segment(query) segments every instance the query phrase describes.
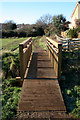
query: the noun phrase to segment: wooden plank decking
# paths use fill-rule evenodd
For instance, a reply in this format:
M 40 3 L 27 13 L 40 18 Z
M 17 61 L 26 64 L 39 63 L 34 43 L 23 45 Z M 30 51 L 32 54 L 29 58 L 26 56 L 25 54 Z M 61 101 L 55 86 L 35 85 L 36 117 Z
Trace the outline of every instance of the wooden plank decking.
M 62 111 L 66 112 L 66 109 L 63 99 L 60 89 L 58 81 L 55 73 L 49 58 L 47 54 L 47 53 L 42 52 L 44 53 L 33 53 L 33 54 L 30 64 L 27 76 L 26 77 L 24 80 L 22 88 L 22 90 L 20 98 L 18 107 L 18 111 L 39 111 L 37 112 L 42 111 L 40 112 L 45 111 L 57 111 L 61 112 Z
M 57 80 L 43 80 L 45 79 L 39 80 L 40 79 L 32 80 L 30 79 L 26 80 L 25 78 L 23 85 L 21 96 L 19 103 L 19 110 L 22 111 L 42 111 L 53 110 L 62 111 L 66 111 L 66 110 L 62 97 L 60 90 L 59 85 Z

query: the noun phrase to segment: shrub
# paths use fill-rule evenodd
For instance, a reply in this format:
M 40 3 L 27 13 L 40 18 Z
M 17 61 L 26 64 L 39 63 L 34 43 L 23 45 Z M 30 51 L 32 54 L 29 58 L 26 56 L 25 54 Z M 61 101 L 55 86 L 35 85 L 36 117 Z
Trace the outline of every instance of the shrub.
M 78 55 L 80 51 L 69 52 L 65 51 L 67 52 L 62 52 L 62 64 L 63 62 L 62 67 L 62 74 L 65 78 L 65 80 L 61 80 L 60 83 L 60 85 L 64 99 L 64 100 L 66 107 L 68 113 L 72 115 L 71 116 L 76 118 L 80 118 L 80 86 L 79 77 L 80 71 L 80 67 L 79 67 L 80 65 L 78 61 L 79 61 L 78 59 Z
M 2 38 L 4 38 L 7 37 L 5 38 L 12 37 L 17 37 L 18 35 L 19 34 L 15 31 L 11 30 L 5 30 L 7 31 L 2 31 Z
M 22 30 L 18 31 L 18 37 L 26 37 L 26 32 Z
M 19 76 L 19 66 L 20 68 L 19 59 L 19 54 L 17 53 L 11 54 L 13 53 L 4 53 L 2 56 L 2 65 L 3 63 L 2 69 L 4 74 L 3 75 L 3 76 L 6 80 L 8 77 L 16 78 L 14 77 Z
M 72 28 L 74 29 L 69 29 L 67 32 L 67 36 L 71 37 L 70 38 L 70 39 L 75 38 L 77 38 L 78 37 L 77 28 Z
M 11 120 L 14 116 L 15 118 L 15 116 L 17 112 L 17 108 L 20 95 L 21 89 L 22 88 L 16 87 L 11 87 L 9 86 L 10 84 L 8 81 L 8 80 L 9 79 L 5 80 L 5 84 L 3 81 L 3 85 L 5 86 L 3 89 L 3 94 L 1 100 L 3 106 L 2 111 L 2 120 Z M 8 87 L 6 84 L 8 83 Z

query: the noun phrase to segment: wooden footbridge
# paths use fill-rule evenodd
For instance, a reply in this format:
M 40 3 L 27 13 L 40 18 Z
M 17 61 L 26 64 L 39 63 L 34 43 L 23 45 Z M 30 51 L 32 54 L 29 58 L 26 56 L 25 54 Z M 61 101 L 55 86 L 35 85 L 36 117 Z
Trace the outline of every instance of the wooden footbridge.
M 32 54 L 32 38 L 30 38 L 21 43 L 20 43 L 19 47 L 20 57 L 20 74 L 21 79 L 23 82 L 21 94 L 18 106 L 18 112 L 22 113 L 22 115 L 24 116 L 23 112 L 24 113 L 28 113 L 26 115 L 25 114 L 26 118 L 42 118 L 41 120 L 43 120 L 43 118 L 64 118 L 67 117 L 66 113 L 66 109 L 61 92 L 58 80 L 60 80 L 61 74 L 61 62 L 62 44 L 58 43 L 47 37 L 46 36 L 47 51 L 41 51 L 33 52 Z

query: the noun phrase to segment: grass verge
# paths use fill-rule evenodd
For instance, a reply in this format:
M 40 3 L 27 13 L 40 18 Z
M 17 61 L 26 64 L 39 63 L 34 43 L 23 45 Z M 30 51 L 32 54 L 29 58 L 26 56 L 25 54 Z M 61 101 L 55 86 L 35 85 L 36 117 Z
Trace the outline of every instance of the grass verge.
M 27 39 L 28 38 L 13 38 L 15 39 L 9 38 L 5 38 L 7 39 L 2 39 L 2 50 L 8 50 L 12 51 L 16 50 L 19 46 L 19 42 L 20 43 Z
M 62 81 L 61 79 L 60 84 L 61 88 L 65 103 L 68 113 L 74 117 L 79 118 L 80 118 L 80 64 L 79 55 L 80 51 L 75 51 L 77 52 L 63 52 L 62 55 Z
M 2 106 L 2 120 L 10 120 L 14 118 L 16 116 L 18 103 L 20 95 L 21 90 L 21 86 L 19 84 L 16 80 L 15 78 L 17 75 L 18 77 L 20 73 L 19 69 L 20 71 L 19 58 L 19 51 L 18 53 L 10 52 L 4 52 L 2 55 L 2 70 L 3 74 L 2 79 L 2 96 L 1 100 L 3 108 Z
M 6 79 L 3 81 L 2 90 L 2 98 L 1 99 L 3 108 L 2 106 L 2 120 L 10 120 L 14 118 L 17 112 L 18 101 L 19 101 L 21 89 L 17 83 L 15 79 Z

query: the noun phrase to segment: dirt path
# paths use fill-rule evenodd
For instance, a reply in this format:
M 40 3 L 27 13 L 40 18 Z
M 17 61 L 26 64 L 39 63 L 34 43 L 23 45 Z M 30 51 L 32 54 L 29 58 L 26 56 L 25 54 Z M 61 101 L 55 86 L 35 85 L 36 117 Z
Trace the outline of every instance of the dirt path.
M 39 37 L 33 40 L 33 50 L 34 52 L 38 52 L 45 51 L 44 48 L 43 49 L 40 45 L 40 39 L 42 39 L 42 43 L 45 44 L 46 44 L 46 42 L 44 43 L 45 40 L 44 37 Z

